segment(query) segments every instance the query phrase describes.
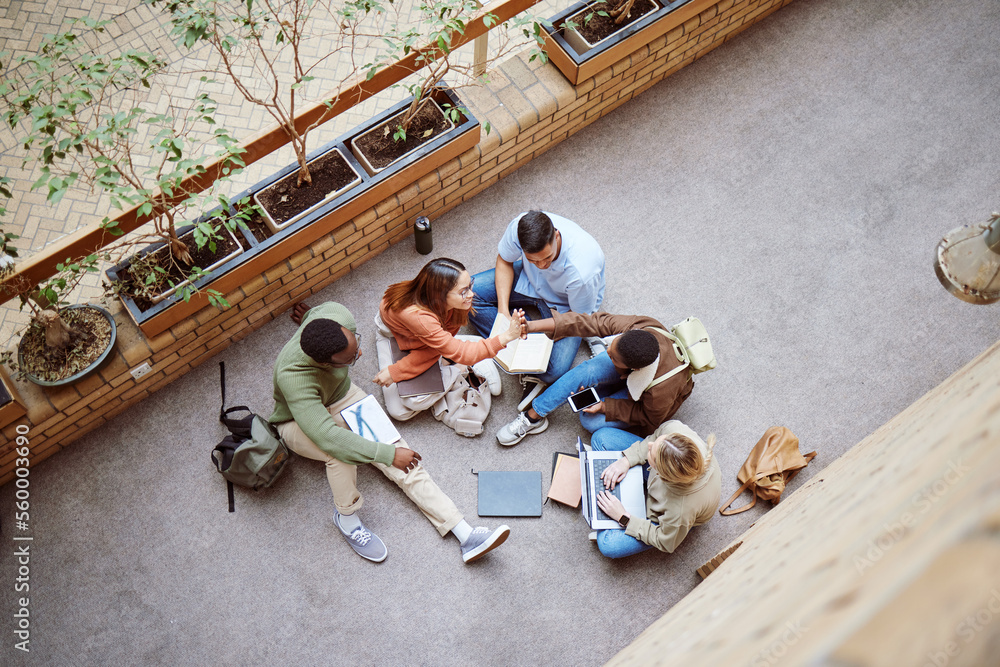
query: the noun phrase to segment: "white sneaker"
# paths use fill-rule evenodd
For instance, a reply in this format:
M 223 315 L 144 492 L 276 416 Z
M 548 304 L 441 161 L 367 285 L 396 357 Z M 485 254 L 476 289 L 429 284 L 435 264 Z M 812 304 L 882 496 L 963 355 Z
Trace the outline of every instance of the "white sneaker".
M 471 368 L 474 373 L 485 380 L 488 384 L 492 396 L 500 396 L 502 389 L 501 377 L 492 359 L 488 359 L 475 363 Z
M 521 412 L 515 420 L 501 428 L 497 433 L 496 437 L 500 444 L 506 446 L 512 446 L 520 442 L 526 435 L 540 433 L 546 430 L 548 426 L 547 418 L 542 418 L 539 422 L 532 423 L 526 413 Z

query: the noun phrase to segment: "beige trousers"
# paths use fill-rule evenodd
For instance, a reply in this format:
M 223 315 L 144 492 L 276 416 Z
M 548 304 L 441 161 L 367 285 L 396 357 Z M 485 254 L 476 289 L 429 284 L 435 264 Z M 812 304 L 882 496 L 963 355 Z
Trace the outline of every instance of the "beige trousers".
M 357 487 L 357 466 L 340 461 L 316 445 L 293 420 L 276 425 L 277 430 L 288 447 L 297 454 L 306 458 L 323 461 L 326 466 L 327 476 L 338 512 L 347 516 L 356 512 L 363 506 L 363 497 Z M 421 464 L 408 472 L 380 463 L 371 463 L 405 492 L 443 537 L 464 518 L 448 496 L 443 493 Z M 340 428 L 348 428 L 339 411 L 365 397 L 366 393 L 352 384 L 345 397 L 326 408 Z M 397 447 L 409 448 L 403 439 L 396 443 Z

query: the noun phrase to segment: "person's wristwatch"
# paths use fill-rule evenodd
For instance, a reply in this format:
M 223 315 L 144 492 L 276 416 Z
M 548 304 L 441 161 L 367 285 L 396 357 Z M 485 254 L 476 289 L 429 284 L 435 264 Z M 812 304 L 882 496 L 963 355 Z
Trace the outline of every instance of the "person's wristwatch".
M 627 514 L 623 514 L 617 520 L 619 524 L 624 530 L 627 526 L 631 517 Z

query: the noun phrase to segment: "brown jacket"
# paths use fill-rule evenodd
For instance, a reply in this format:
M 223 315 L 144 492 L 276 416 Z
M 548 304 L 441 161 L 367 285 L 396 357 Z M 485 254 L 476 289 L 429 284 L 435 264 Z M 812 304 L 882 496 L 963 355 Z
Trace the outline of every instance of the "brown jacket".
M 605 419 L 626 422 L 638 435 L 647 436 L 671 417 L 690 394 L 694 386 L 690 370 L 686 369 L 665 381 L 643 391 L 637 402 L 629 399 L 605 399 Z M 554 313 L 554 339 L 576 336 L 582 337 L 597 336 L 603 337 L 623 333 L 629 330 L 653 327 L 670 330 L 653 318 L 642 316 L 614 315 L 602 312 L 589 315 L 571 313 Z M 657 378 L 682 364 L 677 358 L 670 340 L 655 331 L 650 331 L 657 339 L 660 349 L 659 362 L 653 377 Z

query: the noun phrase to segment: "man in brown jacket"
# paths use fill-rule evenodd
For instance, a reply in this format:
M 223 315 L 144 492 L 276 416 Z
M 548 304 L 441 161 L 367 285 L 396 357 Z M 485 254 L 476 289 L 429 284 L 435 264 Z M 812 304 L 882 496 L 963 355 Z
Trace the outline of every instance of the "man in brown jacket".
M 672 341 L 661 332 L 667 328 L 653 318 L 642 316 L 614 315 L 601 312 L 590 315 L 570 313 L 557 313 L 550 319 L 523 322 L 527 332 L 541 332 L 556 340 L 565 337 L 603 337 L 608 346 L 607 351 L 571 369 L 535 398 L 527 408 L 496 434 L 500 444 L 507 446 L 516 444 L 527 435 L 543 432 L 548 426 L 546 415 L 563 404 L 570 395 L 585 387 L 595 387 L 602 400 L 580 412 L 581 424 L 591 433 L 604 426 L 628 429 L 642 436 L 648 435 L 674 414 L 693 389 L 690 368 L 669 376 L 670 371 L 682 365 Z

